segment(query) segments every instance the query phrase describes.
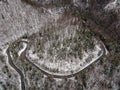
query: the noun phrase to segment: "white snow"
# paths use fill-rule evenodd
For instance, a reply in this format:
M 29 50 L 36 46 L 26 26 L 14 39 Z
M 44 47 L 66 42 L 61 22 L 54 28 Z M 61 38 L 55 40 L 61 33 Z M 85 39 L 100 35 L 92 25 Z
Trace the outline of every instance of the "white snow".
M 73 73 L 76 73 L 82 70 L 97 60 L 102 56 L 104 52 L 101 48 L 99 44 L 95 45 L 94 51 L 89 51 L 87 52 L 83 51 L 83 58 L 81 60 L 78 58 L 74 59 L 76 58 L 72 58 L 73 60 L 73 62 L 69 61 L 72 59 L 68 58 L 66 58 L 70 60 L 62 60 L 64 61 L 59 60 L 52 62 L 49 61 L 49 58 L 46 58 L 46 60 L 40 60 L 38 56 L 36 55 L 38 54 L 32 54 L 32 52 L 30 49 L 28 52 L 28 56 L 27 54 L 28 59 L 29 59 L 37 66 L 42 70 L 50 74 L 64 76 L 64 75 L 68 75 L 72 74 L 71 71 L 73 71 Z M 55 73 L 57 72 L 52 72 L 48 70 L 46 70 L 40 65 L 43 65 L 48 68 L 53 69 L 58 69 L 59 72 Z M 93 59 L 88 62 L 86 62 L 86 58 L 87 60 L 91 54 L 93 57 L 91 58 Z M 35 59 L 39 61 L 34 62 Z M 99 57 L 98 54 L 98 53 L 100 53 Z
M 34 55 L 32 50 L 29 50 L 29 54 L 30 58 L 34 60 L 38 60 L 39 58 L 36 53 Z
M 21 87 L 21 81 L 20 77 L 14 68 L 12 68 L 8 61 L 8 56 L 6 52 L 9 47 L 10 46 L 5 46 L 5 47 L 1 49 L 3 50 L 2 53 L 5 57 L 6 63 L 8 67 L 9 67 L 12 72 L 12 73 L 17 74 L 18 78 L 18 82 L 19 80 L 18 85 L 20 90 L 22 90 Z M 0 78 L 1 78 L 1 77 L 0 76 Z M 3 77 L 2 76 L 2 78 L 3 78 Z
M 27 48 L 27 43 L 23 43 L 23 48 L 18 52 L 18 56 L 20 56 L 23 51 Z
M 104 9 L 107 10 L 111 10 L 116 8 L 117 4 L 118 2 L 119 4 L 119 0 L 114 0 L 116 1 L 110 2 L 110 3 L 106 5 Z

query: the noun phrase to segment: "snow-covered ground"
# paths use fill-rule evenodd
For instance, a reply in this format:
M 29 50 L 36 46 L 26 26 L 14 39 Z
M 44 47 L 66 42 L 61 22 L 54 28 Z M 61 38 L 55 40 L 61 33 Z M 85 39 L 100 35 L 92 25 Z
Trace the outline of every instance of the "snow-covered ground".
M 47 13 L 41 13 L 37 10 L 31 6 L 21 2 L 21 0 L 8 0 L 9 5 L 7 5 L 3 3 L 1 4 L 0 2 L 0 13 L 1 11 L 0 18 L 0 40 L 1 44 L 0 42 L 0 47 L 2 47 L 7 43 L 13 42 L 19 38 L 26 34 L 30 35 L 37 32 L 45 27 L 45 25 L 47 25 L 54 20 L 60 19 L 58 18 L 62 15 L 60 14 L 61 13 L 57 14 L 54 12 L 50 10 L 46 11 L 47 10 L 43 10 Z M 57 10 L 56 11 L 57 13 Z
M 68 75 L 76 73 L 82 70 L 97 60 L 102 56 L 104 52 L 103 48 L 101 48 L 101 46 L 96 40 L 96 44 L 93 51 L 89 51 L 87 52 L 83 51 L 82 54 L 83 54 L 82 59 L 80 59 L 77 57 L 78 58 L 73 57 L 71 58 L 67 57 L 66 59 L 62 60 L 55 60 L 54 62 L 54 59 L 52 63 L 49 58 L 45 58 L 41 59 L 37 56 L 37 53 L 34 53 L 33 55 L 33 48 L 31 48 L 31 49 L 27 51 L 27 58 L 31 61 L 42 70 L 50 74 L 64 76 L 64 75 Z M 56 72 L 50 71 L 53 70 L 58 70 L 58 72 Z M 45 69 L 43 66 L 43 65 L 48 68 L 49 69 Z M 71 61 L 72 59 L 72 63 Z M 51 70 L 49 70 L 50 68 Z
M 107 11 L 113 10 L 118 12 L 120 8 L 120 0 L 114 0 L 114 1 L 109 3 L 105 6 L 105 8 L 104 8 Z M 118 10 L 118 11 L 117 11 Z
M 2 80 L 4 82 L 9 81 L 10 83 L 17 84 L 18 87 L 16 87 L 20 90 L 21 90 L 21 80 L 19 75 L 14 68 L 13 69 L 9 63 L 8 59 L 8 55 L 7 55 L 6 51 L 8 48 L 8 46 L 4 46 L 2 49 L 2 54 L 5 58 L 5 64 L 7 65 L 9 69 L 12 74 L 11 76 L 17 76 L 14 78 L 9 79 L 7 75 L 3 74 L 2 76 L 1 74 L 3 73 L 0 72 L 0 80 Z M 4 90 L 2 89 L 1 88 L 0 86 L 0 89 L 1 90 Z M 2 69 L 2 66 L 1 67 Z
M 23 43 L 23 47 L 18 53 L 19 57 L 23 51 L 27 48 L 27 43 Z

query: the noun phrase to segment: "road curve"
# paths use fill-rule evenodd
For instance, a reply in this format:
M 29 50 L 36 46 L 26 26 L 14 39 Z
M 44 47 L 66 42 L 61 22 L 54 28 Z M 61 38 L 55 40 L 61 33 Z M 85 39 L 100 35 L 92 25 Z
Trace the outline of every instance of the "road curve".
M 80 73 L 80 71 L 84 70 L 86 68 L 96 61 L 100 59 L 102 56 L 106 55 L 106 50 L 102 42 L 100 41 L 99 40 L 102 50 L 103 48 L 102 55 L 95 60 L 91 61 L 93 62 L 88 63 L 88 64 L 78 71 L 74 73 L 66 75 L 55 75 L 53 72 L 53 74 L 46 71 L 36 65 L 31 61 L 27 58 L 26 51 L 30 48 L 28 44 L 27 47 L 24 52 L 24 53 L 26 60 L 38 69 L 43 73 L 46 75 L 51 76 L 55 78 L 69 78 L 74 76 L 79 73 Z
M 24 48 L 24 51 L 22 53 L 24 55 L 25 58 L 29 63 L 36 67 L 39 70 L 44 74 L 48 76 L 50 76 L 55 78 L 69 78 L 72 77 L 78 74 L 78 73 L 80 73 L 80 71 L 84 70 L 86 68 L 93 63 L 98 60 L 99 58 L 90 63 L 84 67 L 80 70 L 79 71 L 72 74 L 69 74 L 69 75 L 55 75 L 55 74 L 50 73 L 42 69 L 33 63 L 32 61 L 31 61 L 27 58 L 27 56 L 26 56 L 26 52 L 30 47 L 28 41 L 22 41 L 23 42 L 27 44 L 26 48 Z M 9 62 L 11 66 L 14 68 L 20 75 L 21 76 L 21 88 L 22 88 L 22 90 L 25 90 L 25 83 L 24 80 L 26 80 L 24 79 L 24 76 L 21 70 L 19 69 L 14 65 L 13 61 L 10 55 L 10 51 L 9 51 L 9 48 L 7 49 L 8 59 L 9 59 Z M 103 52 L 102 55 L 100 57 L 101 57 L 106 54 L 105 53 L 106 51 L 105 51 L 105 47 L 104 47 L 103 43 L 100 42 L 101 45 L 101 48 L 103 48 Z M 21 41 L 21 40 L 20 40 Z
M 14 64 L 12 59 L 10 55 L 10 52 L 9 47 L 6 52 L 8 56 L 8 61 L 11 66 L 12 67 L 19 73 L 21 80 L 21 89 L 24 90 L 25 90 L 25 81 L 23 80 L 25 80 L 24 77 L 24 76 L 21 70 Z

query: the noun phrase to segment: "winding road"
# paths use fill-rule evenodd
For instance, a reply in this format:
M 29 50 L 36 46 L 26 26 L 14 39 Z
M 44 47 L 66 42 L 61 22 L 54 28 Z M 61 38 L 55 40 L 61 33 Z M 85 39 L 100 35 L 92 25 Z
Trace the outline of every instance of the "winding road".
M 14 64 L 12 59 L 10 55 L 10 52 L 9 47 L 6 52 L 8 56 L 8 61 L 11 66 L 12 67 L 19 73 L 21 80 L 21 88 L 22 90 L 26 90 L 25 87 L 24 75 L 23 74 L 21 70 Z
M 28 59 L 26 52 L 30 47 L 28 43 L 27 47 L 24 52 L 25 52 L 25 56 L 26 60 L 38 69 L 43 73 L 46 75 L 51 76 L 55 78 L 69 78 L 74 76 L 79 73 L 79 72 L 83 70 L 93 63 L 98 60 L 103 56 L 106 55 L 106 51 L 107 52 L 104 45 L 101 41 L 98 42 L 100 43 L 102 50 L 103 48 L 102 54 L 95 59 L 88 63 L 78 71 L 74 72 L 76 73 L 66 74 L 68 75 L 55 74 L 47 71 L 41 68 L 34 63 Z
M 6 51 L 6 52 L 8 56 L 8 61 L 11 66 L 12 67 L 19 73 L 21 80 L 21 88 L 22 90 L 26 90 L 25 84 L 25 80 L 24 75 L 20 69 L 15 65 L 13 61 L 15 60 L 12 60 L 11 54 L 9 48 L 11 47 L 9 46 Z M 26 42 L 28 42 L 24 40 L 24 41 L 26 44 L 26 45 L 24 44 L 23 47 L 24 45 L 23 50 L 22 48 L 18 54 L 19 54 L 19 55 L 23 53 L 25 50 L 27 46 L 27 44 Z M 19 40 L 19 42 L 20 42 L 20 41 Z
M 21 49 L 20 54 L 24 54 L 25 58 L 28 62 L 34 66 L 39 70 L 46 75 L 51 76 L 55 78 L 69 78 L 74 76 L 79 73 L 79 72 L 83 70 L 90 65 L 96 61 L 101 57 L 104 55 L 105 55 L 105 51 L 106 53 L 105 48 L 103 44 L 103 43 L 100 42 L 101 45 L 103 49 L 103 51 L 102 55 L 95 60 L 94 60 L 91 62 L 87 64 L 77 72 L 72 74 L 66 75 L 56 75 L 48 72 L 44 70 L 36 65 L 31 61 L 27 58 L 26 53 L 26 52 L 30 47 L 28 42 L 26 41 L 21 41 L 26 44 L 22 45 L 24 46 L 22 50 Z M 18 72 L 21 78 L 21 88 L 22 90 L 26 90 L 25 83 L 25 79 L 24 75 L 20 69 L 15 65 L 12 59 L 11 54 L 9 48 L 8 48 L 6 52 L 8 56 L 8 60 L 10 65 Z

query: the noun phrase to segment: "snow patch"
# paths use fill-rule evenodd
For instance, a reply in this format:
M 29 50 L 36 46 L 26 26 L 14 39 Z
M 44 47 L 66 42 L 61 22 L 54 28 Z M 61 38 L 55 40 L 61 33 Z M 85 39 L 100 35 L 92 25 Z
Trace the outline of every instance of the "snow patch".
M 18 56 L 20 56 L 23 51 L 27 48 L 27 43 L 23 43 L 23 48 L 18 52 Z

